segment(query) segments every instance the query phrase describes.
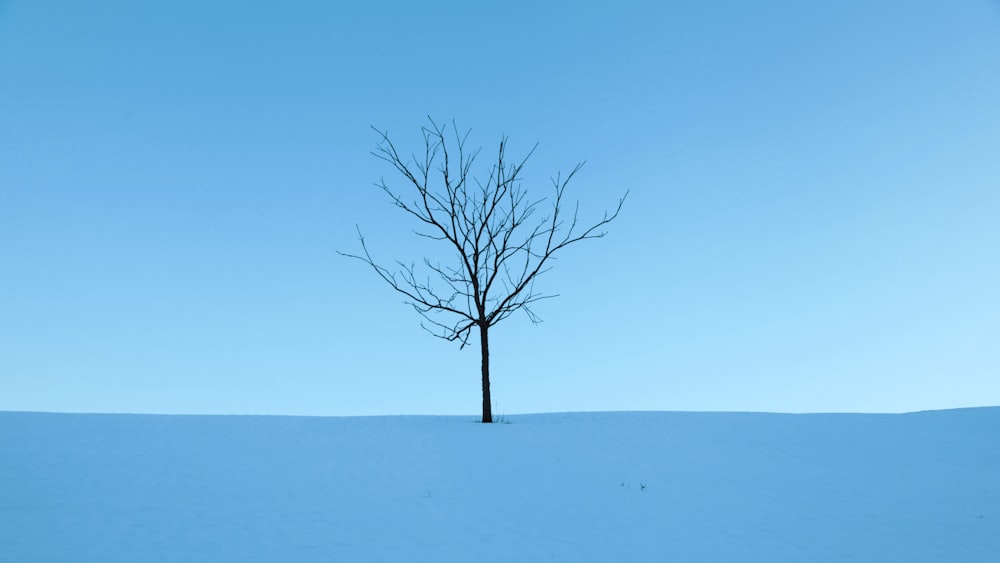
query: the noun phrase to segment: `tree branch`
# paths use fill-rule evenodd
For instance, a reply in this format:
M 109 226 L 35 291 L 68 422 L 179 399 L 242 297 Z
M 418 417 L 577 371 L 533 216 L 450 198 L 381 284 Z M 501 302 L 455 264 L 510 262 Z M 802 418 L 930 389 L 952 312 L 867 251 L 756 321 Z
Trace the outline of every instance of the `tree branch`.
M 566 187 L 584 165 L 578 163 L 566 177 L 557 176 L 551 180 L 554 190 L 551 213 L 534 221 L 538 209 L 548 198 L 531 200 L 520 184 L 522 171 L 538 145 L 534 145 L 523 158 L 513 163 L 507 161 L 508 137 L 501 137 L 495 161 L 483 182 L 469 173 L 481 150 L 469 152 L 465 149 L 470 130 L 461 135 L 453 120 L 451 142 L 446 130 L 429 118 L 430 125 L 421 129 L 425 148 L 421 161 L 414 156 L 404 161 L 387 132 L 372 128 L 380 138 L 371 154 L 391 165 L 404 179 L 414 195 L 405 198 L 382 179 L 377 184 L 394 205 L 416 219 L 423 228 L 412 230 L 420 238 L 448 243 L 455 255 L 457 267 L 444 266 L 424 258 L 423 269 L 428 273 L 426 281 L 419 281 L 415 265 L 398 264 L 398 271 L 385 268 L 374 261 L 358 228 L 362 254 L 339 253 L 366 263 L 426 320 L 420 325 L 437 337 L 466 344 L 472 327 L 488 328 L 522 309 L 534 324 L 542 321 L 529 306 L 555 296 L 535 292 L 535 280 L 550 269 L 554 254 L 571 244 L 605 236 L 603 228 L 618 217 L 628 193 L 622 196 L 614 210 L 584 229 L 579 226 L 577 203 L 568 219 L 564 212 Z M 441 313 L 456 318 L 455 323 L 443 323 L 435 317 Z

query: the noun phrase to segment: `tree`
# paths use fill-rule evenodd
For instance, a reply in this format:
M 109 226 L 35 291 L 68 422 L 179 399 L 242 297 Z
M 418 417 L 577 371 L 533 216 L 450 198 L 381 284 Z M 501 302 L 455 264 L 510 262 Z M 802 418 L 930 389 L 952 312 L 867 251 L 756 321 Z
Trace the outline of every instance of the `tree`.
M 599 230 L 618 216 L 628 192 L 621 197 L 613 213 L 605 212 L 603 218 L 585 229 L 578 225 L 578 203 L 569 219 L 563 209 L 565 188 L 584 164 L 580 163 L 564 178 L 553 178 L 554 196 L 548 215 L 537 217 L 540 206 L 549 198 L 531 200 L 520 184 L 522 170 L 535 148 L 519 161 L 506 160 L 507 137 L 501 137 L 497 159 L 484 183 L 469 174 L 481 148 L 468 153 L 465 146 L 469 131 L 461 136 L 453 121 L 451 136 L 431 119 L 429 127 L 422 127 L 424 150 L 422 161 L 413 156 L 405 161 L 386 132 L 372 127 L 380 138 L 372 155 L 390 164 L 404 179 L 409 195 L 405 197 L 382 180 L 375 184 L 387 194 L 395 206 L 412 216 L 420 227 L 414 234 L 446 245 L 456 258 L 452 265 L 442 265 L 425 258 L 419 275 L 415 265 L 396 261 L 399 270 L 391 270 L 375 262 L 358 227 L 361 254 L 339 253 L 366 263 L 425 319 L 421 326 L 435 336 L 466 346 L 474 329 L 478 329 L 481 349 L 482 423 L 492 423 L 489 360 L 489 329 L 517 311 L 524 311 L 533 324 L 542 320 L 530 309 L 534 303 L 553 296 L 535 291 L 535 280 L 549 269 L 555 253 L 579 241 L 603 237 L 607 233 Z M 451 322 L 442 322 L 441 317 L 450 317 Z

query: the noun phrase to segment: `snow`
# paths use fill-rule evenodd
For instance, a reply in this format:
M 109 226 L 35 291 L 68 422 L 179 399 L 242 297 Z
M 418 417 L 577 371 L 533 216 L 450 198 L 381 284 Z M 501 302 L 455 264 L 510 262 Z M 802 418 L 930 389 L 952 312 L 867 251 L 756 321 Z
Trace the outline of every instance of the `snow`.
M 109 415 L 0 412 L 0 561 L 353 561 L 464 562 L 484 559 L 492 561 L 863 562 L 1000 562 L 1000 407 L 891 415 L 714 413 L 578 413 L 510 416 L 508 424 L 481 425 L 472 417 L 285 417 Z

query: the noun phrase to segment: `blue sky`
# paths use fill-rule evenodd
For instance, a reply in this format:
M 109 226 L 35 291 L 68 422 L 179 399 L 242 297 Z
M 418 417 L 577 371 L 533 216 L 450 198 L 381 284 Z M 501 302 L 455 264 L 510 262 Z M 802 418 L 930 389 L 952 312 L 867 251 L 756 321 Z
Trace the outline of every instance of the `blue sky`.
M 561 297 L 538 305 L 541 326 L 515 315 L 491 332 L 495 413 L 600 410 L 896 411 L 1000 404 L 1000 4 L 988 1 L 600 3 L 402 3 L 80 2 L 0 1 L 0 410 L 341 415 L 418 413 L 475 414 L 479 406 L 478 353 L 427 336 L 413 311 L 359 263 L 340 257 L 335 250 L 356 251 L 355 223 L 364 231 L 377 258 L 410 261 L 431 252 L 372 182 L 398 179 L 369 153 L 377 140 L 369 125 L 386 129 L 400 146 L 416 151 L 427 115 L 473 129 L 469 142 L 490 154 L 503 133 L 517 155 L 540 143 L 523 176 L 528 193 L 545 194 L 550 176 L 588 161 L 567 194 L 581 201 L 581 215 L 596 218 L 630 189 L 628 204 L 606 238 L 569 248 L 538 286 Z

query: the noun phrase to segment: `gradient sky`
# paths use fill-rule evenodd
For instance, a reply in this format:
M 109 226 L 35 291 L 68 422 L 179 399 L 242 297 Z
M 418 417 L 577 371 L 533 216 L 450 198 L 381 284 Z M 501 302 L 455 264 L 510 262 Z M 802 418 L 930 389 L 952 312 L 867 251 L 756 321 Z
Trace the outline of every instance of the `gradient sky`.
M 358 251 L 354 224 L 362 228 L 377 259 L 412 261 L 431 251 L 372 182 L 399 179 L 370 153 L 377 140 L 369 125 L 388 130 L 399 146 L 417 151 L 426 115 L 473 130 L 469 141 L 491 155 L 502 133 L 510 136 L 513 155 L 540 143 L 523 176 L 528 193 L 547 194 L 549 177 L 588 161 L 567 193 L 594 219 L 629 189 L 629 201 L 606 238 L 569 248 L 538 286 L 561 297 L 538 304 L 541 326 L 518 314 L 491 331 L 495 413 L 603 410 L 899 411 L 1000 404 L 1000 3 L 987 1 L 495 3 L 175 2 L 0 0 L 0 410 L 341 415 L 374 414 L 475 414 L 479 407 L 478 347 L 463 349 L 423 333 L 418 316 L 361 264 L 334 251 Z

